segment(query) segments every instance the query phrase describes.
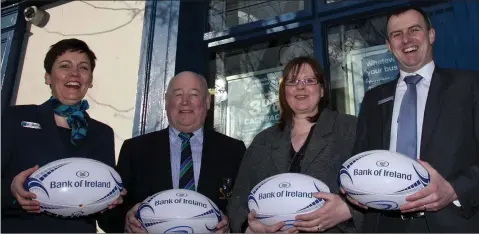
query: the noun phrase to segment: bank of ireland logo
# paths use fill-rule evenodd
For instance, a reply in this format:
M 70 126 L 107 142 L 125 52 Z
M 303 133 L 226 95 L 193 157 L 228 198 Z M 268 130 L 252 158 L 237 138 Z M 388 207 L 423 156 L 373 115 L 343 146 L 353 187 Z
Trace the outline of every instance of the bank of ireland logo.
M 87 171 L 81 170 L 76 172 L 76 176 L 80 178 L 85 178 L 89 176 L 89 172 Z
M 376 162 L 376 165 L 379 167 L 388 167 L 389 165 L 389 163 L 388 162 L 383 160 L 380 160 Z
M 185 193 L 180 192 L 175 194 L 177 195 L 175 196 L 182 197 L 187 197 L 187 194 Z
M 285 189 L 290 187 L 292 185 L 288 182 L 282 182 L 278 184 L 278 187 L 282 189 Z

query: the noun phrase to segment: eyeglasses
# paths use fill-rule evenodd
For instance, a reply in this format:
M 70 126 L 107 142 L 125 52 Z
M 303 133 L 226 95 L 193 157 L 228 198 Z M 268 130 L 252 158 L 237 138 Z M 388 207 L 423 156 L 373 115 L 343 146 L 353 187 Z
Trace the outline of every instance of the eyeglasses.
M 318 79 L 314 78 L 308 78 L 306 79 L 285 79 L 285 81 L 284 81 L 286 86 L 296 86 L 300 81 L 304 84 L 302 85 L 314 85 L 318 84 Z

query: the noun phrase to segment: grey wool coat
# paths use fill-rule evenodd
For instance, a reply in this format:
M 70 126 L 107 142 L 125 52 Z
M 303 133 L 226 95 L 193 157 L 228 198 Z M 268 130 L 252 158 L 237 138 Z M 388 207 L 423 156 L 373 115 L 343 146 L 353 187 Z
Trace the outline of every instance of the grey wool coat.
M 282 132 L 277 126 L 273 126 L 259 133 L 248 148 L 243 158 L 227 209 L 232 232 L 241 232 L 241 226 L 246 221 L 249 211 L 247 203 L 249 194 L 252 188 L 264 179 L 277 174 L 288 172 L 291 161 L 290 151 L 291 143 L 291 126 L 287 125 Z M 328 185 L 332 193 L 339 194 L 338 175 L 342 163 L 351 157 L 351 153 L 355 138 L 356 120 L 354 116 L 345 115 L 329 109 L 324 109 L 319 117 L 304 155 L 303 161 L 301 169 L 301 173 L 314 177 L 322 181 Z M 350 208 L 354 218 L 354 222 L 351 220 L 344 222 L 326 231 L 331 232 L 355 232 L 354 223 L 362 218 L 361 214 Z

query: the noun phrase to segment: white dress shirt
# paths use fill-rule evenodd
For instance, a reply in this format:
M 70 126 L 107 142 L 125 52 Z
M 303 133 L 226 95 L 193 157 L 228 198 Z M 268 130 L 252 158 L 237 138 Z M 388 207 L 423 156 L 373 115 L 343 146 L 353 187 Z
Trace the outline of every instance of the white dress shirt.
M 423 77 L 416 86 L 417 92 L 417 154 L 418 160 L 420 157 L 421 139 L 424 114 L 428 93 L 431 82 L 433 72 L 435 68 L 435 64 L 432 60 L 415 73 L 407 73 L 401 70 L 395 94 L 392 119 L 391 125 L 390 146 L 390 150 L 396 152 L 397 137 L 398 119 L 401 103 L 404 95 L 407 89 L 407 85 L 404 81 L 405 76 L 414 75 L 418 74 Z
M 177 130 L 170 126 L 169 129 L 170 156 L 171 167 L 172 173 L 172 181 L 174 190 L 179 188 L 179 179 L 181 163 L 181 147 L 182 141 L 179 135 L 180 131 Z M 203 143 L 203 127 L 193 132 L 194 135 L 190 138 L 190 143 L 192 155 L 194 175 L 195 184 L 195 188 L 197 191 L 200 172 L 202 155 Z

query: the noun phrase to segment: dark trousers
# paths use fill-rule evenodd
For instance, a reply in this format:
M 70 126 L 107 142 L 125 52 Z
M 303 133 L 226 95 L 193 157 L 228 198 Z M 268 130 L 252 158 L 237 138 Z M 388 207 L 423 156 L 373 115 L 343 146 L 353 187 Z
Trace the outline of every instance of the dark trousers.
M 429 233 L 430 231 L 428 227 L 427 219 L 425 216 L 419 217 L 410 218 L 402 219 L 400 212 L 391 212 L 369 211 L 371 213 L 367 215 L 365 222 L 363 226 L 363 232 L 374 233 Z

